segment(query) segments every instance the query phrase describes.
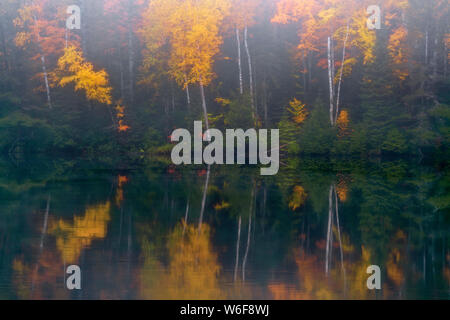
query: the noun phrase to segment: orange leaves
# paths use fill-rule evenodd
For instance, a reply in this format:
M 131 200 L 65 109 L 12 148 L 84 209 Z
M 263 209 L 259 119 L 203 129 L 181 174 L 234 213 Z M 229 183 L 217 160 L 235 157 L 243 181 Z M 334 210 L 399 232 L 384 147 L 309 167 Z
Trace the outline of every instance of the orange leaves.
M 119 175 L 118 178 L 117 189 L 115 198 L 115 202 L 117 206 L 120 206 L 124 199 L 123 186 L 128 183 L 129 180 L 127 176 L 125 176 Z
M 338 197 L 341 202 L 345 202 L 348 200 L 348 196 L 349 190 L 350 179 L 345 176 L 339 174 L 338 179 L 339 177 L 338 182 L 336 186 L 336 190 Z
M 55 3 L 49 0 L 36 0 L 30 5 L 26 5 L 18 10 L 18 15 L 14 20 L 14 24 L 17 30 L 15 42 L 18 47 L 25 48 L 28 44 L 32 43 L 36 44 L 41 54 L 48 56 L 61 54 L 65 46 L 65 10 L 68 0 L 53 1 L 58 3 L 57 10 L 54 10 Z M 40 55 L 34 56 L 39 57 Z
M 229 27 L 234 30 L 236 28 L 242 31 L 246 26 L 248 27 L 254 24 L 255 17 L 257 13 L 257 9 L 261 6 L 261 0 L 231 0 L 232 5 L 231 6 L 230 12 L 227 18 L 229 23 Z
M 293 121 L 297 124 L 302 124 L 306 119 L 308 115 L 308 111 L 306 109 L 304 104 L 300 101 L 295 98 L 293 100 L 289 102 L 289 104 L 288 111 L 291 113 Z
M 125 116 L 125 107 L 118 103 L 116 107 L 115 108 L 116 112 L 116 116 L 118 120 L 118 131 L 121 132 L 125 132 L 129 130 L 131 128 L 127 125 L 126 125 L 124 120 Z
M 110 105 L 112 102 L 112 97 L 111 93 L 112 89 L 109 85 L 108 75 L 105 70 L 95 71 L 93 65 L 85 60 L 81 51 L 73 46 L 71 46 L 64 50 L 64 54 L 58 61 L 58 67 L 56 72 L 58 85 L 62 87 L 72 83 L 75 85 L 75 91 L 84 91 L 87 99 L 93 101 Z
M 447 49 L 447 59 L 450 60 L 450 33 L 448 33 L 445 35 L 444 42 Z

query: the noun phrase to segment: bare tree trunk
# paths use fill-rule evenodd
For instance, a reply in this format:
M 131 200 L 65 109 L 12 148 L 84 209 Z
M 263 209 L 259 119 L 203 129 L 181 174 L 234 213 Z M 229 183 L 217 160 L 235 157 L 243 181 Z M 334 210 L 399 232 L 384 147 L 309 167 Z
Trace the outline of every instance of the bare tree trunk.
M 125 98 L 125 86 L 123 65 L 121 49 L 120 51 L 120 82 L 121 98 L 123 102 Z
M 2 46 L 3 56 L 2 54 L 4 65 L 4 69 L 6 70 L 10 70 L 8 60 L 8 53 L 6 41 L 4 24 L 3 21 L 0 21 L 0 33 Z
M 51 199 L 51 195 L 49 195 L 47 201 L 46 209 L 44 218 L 44 222 L 43 227 L 41 233 L 41 235 L 39 247 L 39 252 L 33 274 L 31 284 L 31 295 L 33 298 L 33 294 L 35 285 L 36 278 L 38 274 L 39 264 L 39 259 L 43 252 L 44 247 L 44 243 L 46 232 L 47 234 L 48 221 L 50 206 Z M 65 268 L 64 271 L 65 273 Z
M 303 83 L 304 91 L 305 95 L 307 91 L 307 81 L 306 76 L 307 68 L 305 56 L 303 53 L 302 58 L 303 72 Z
M 186 93 L 188 108 L 189 108 L 191 103 L 190 92 L 188 80 L 186 75 L 185 74 L 186 89 Z
M 329 195 L 329 210 L 328 223 L 327 234 L 326 247 L 325 268 L 325 272 L 327 276 L 329 274 L 330 250 L 331 252 L 332 242 L 331 238 L 332 234 L 332 219 L 333 211 L 332 202 L 333 186 L 330 186 Z
M 86 12 L 87 12 L 86 8 L 86 4 L 85 0 L 81 0 L 81 11 L 83 15 L 83 19 L 81 19 L 81 32 L 82 50 L 85 56 L 89 55 L 88 54 L 87 49 L 86 37 L 87 39 L 86 32 L 86 25 L 84 21 L 86 20 L 85 13 Z
M 209 130 L 209 124 L 207 108 L 205 95 L 203 82 L 201 76 L 200 78 L 200 89 L 202 102 L 202 106 L 205 120 L 206 130 Z
M 175 96 L 174 91 L 173 82 L 171 82 L 171 99 L 172 109 L 172 113 L 174 113 L 175 109 Z
M 187 202 L 185 214 L 184 220 L 183 231 L 183 235 L 185 232 L 188 221 L 188 217 L 190 205 L 190 202 L 188 198 Z
M 339 114 L 340 98 L 341 86 L 343 75 L 344 64 L 345 64 L 346 47 L 349 35 L 349 23 L 347 23 L 347 27 L 346 36 L 344 42 L 343 47 L 342 64 L 341 64 L 339 80 L 337 94 L 336 106 L 336 110 L 334 122 L 336 125 Z
M 333 72 L 332 68 L 335 68 L 332 64 L 332 46 L 331 41 L 332 43 L 331 37 L 328 37 L 328 47 L 327 45 L 328 53 L 328 75 L 329 85 L 330 105 L 330 111 L 329 109 L 330 116 L 330 120 L 332 127 L 334 124 L 334 99 L 333 76 Z
M 241 51 L 241 50 L 240 32 L 238 28 L 236 28 L 236 37 L 238 52 L 238 61 L 239 77 L 239 81 L 240 93 L 242 96 L 243 92 L 243 81 L 242 70 Z
M 49 195 L 47 201 L 46 210 L 45 212 L 44 223 L 41 234 L 40 247 L 41 252 L 42 252 L 44 245 L 44 243 L 45 235 L 47 231 L 48 221 L 50 206 L 51 199 L 51 195 Z
M 249 70 L 250 90 L 251 101 L 252 109 L 253 120 L 256 121 L 255 107 L 254 98 L 253 78 L 253 74 L 252 61 L 249 48 L 248 41 L 248 28 L 246 25 L 244 33 L 244 43 L 248 60 Z
M 439 44 L 438 35 L 438 31 L 436 27 L 435 34 L 434 44 L 433 57 L 433 83 L 436 83 L 438 79 L 437 78 L 438 59 L 438 48 Z
M 254 205 L 255 191 L 255 184 L 252 189 L 251 198 L 251 200 L 249 212 L 249 220 L 248 231 L 247 244 L 242 267 L 242 278 L 244 282 L 245 280 L 245 271 L 248 254 L 249 250 L 251 237 L 252 219 Z
M 134 57 L 133 38 L 132 25 L 130 20 L 129 24 L 128 37 L 128 49 L 129 69 L 129 88 L 130 102 L 133 103 L 134 101 Z
M 428 59 L 429 43 L 429 36 L 428 25 L 426 26 L 425 39 L 425 65 L 429 64 L 428 63 Z
M 335 207 L 336 219 L 338 235 L 339 244 L 340 250 L 341 268 L 343 273 L 344 279 L 344 284 L 346 280 L 346 273 L 344 263 L 343 255 L 343 251 L 342 244 L 340 227 L 339 212 L 339 206 L 337 194 L 335 185 L 334 187 L 334 193 Z
M 52 106 L 51 95 L 50 88 L 48 78 L 47 68 L 46 67 L 45 55 L 43 53 L 42 48 L 40 42 L 40 37 L 39 30 L 36 35 L 41 57 L 41 62 L 44 79 L 46 89 L 48 106 L 51 110 Z M 37 25 L 37 19 L 35 15 L 33 16 L 35 24 Z
M 51 110 L 52 107 L 51 95 L 49 83 L 47 70 L 46 67 L 45 57 L 43 54 L 41 57 L 42 68 L 44 77 L 45 87 L 46 87 L 47 99 L 48 105 Z
M 208 165 L 207 174 L 205 183 L 203 193 L 201 208 L 200 216 L 199 221 L 199 233 L 200 233 L 203 221 L 203 218 L 206 204 L 207 192 L 209 184 L 210 174 L 210 165 Z
M 234 282 L 236 282 L 237 278 L 238 267 L 239 263 L 239 256 L 240 244 L 241 226 L 241 216 L 239 216 L 238 225 L 238 231 L 236 249 L 236 255 L 234 273 Z
M 266 78 L 267 78 L 266 70 L 264 70 L 263 83 L 263 98 L 264 116 L 264 122 L 266 127 L 268 127 L 268 107 L 267 86 L 267 82 Z
M 307 57 L 308 63 L 308 88 L 311 88 L 312 76 L 312 59 L 311 54 L 308 53 Z

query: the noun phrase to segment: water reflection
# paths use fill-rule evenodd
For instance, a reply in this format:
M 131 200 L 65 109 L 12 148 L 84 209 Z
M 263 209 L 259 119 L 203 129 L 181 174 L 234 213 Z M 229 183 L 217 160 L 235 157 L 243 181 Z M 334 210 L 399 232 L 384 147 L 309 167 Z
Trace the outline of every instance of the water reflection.
M 0 298 L 5 299 L 387 299 L 450 298 L 450 275 L 448 173 L 432 168 L 398 162 L 352 164 L 310 160 L 297 165 L 295 169 L 285 168 L 275 177 L 261 177 L 255 168 L 179 168 L 151 164 L 119 173 L 114 170 L 97 170 L 90 165 L 64 161 L 53 165 L 38 164 L 38 168 L 2 166 L 8 172 L 0 180 Z M 82 268 L 82 291 L 65 290 L 66 267 L 73 263 Z M 382 291 L 367 290 L 367 267 L 374 264 L 382 268 Z

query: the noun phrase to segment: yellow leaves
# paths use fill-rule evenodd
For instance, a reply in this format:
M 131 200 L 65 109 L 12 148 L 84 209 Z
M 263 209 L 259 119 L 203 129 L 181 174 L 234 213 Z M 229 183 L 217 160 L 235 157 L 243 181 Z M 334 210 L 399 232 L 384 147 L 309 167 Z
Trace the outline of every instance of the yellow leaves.
M 349 126 L 350 121 L 349 118 L 348 111 L 346 110 L 342 110 L 339 114 L 337 121 L 337 125 L 339 132 L 339 137 L 342 137 L 349 134 L 350 133 Z
M 144 14 L 145 22 L 141 30 L 147 48 L 146 55 L 154 55 L 156 51 L 164 49 L 160 43 L 166 43 L 170 45 L 170 56 L 168 62 L 170 69 L 169 73 L 180 85 L 185 86 L 192 83 L 201 83 L 206 86 L 212 81 L 215 75 L 212 66 L 216 55 L 222 42 L 222 38 L 219 32 L 220 26 L 230 7 L 229 0 L 155 0 L 150 3 L 148 8 Z M 157 32 L 161 35 L 157 39 L 163 37 L 163 41 L 158 40 L 158 44 L 153 46 L 154 38 L 150 35 Z
M 305 106 L 302 102 L 295 98 L 293 100 L 289 102 L 289 104 L 288 111 L 291 113 L 293 121 L 297 124 L 302 124 L 306 119 L 308 115 L 308 111 L 306 110 Z
M 373 62 L 375 58 L 374 51 L 376 40 L 376 34 L 374 31 L 367 29 L 367 18 L 365 10 L 359 10 L 355 15 L 352 21 L 351 26 L 350 32 L 352 36 L 351 45 L 356 47 L 361 51 L 363 58 L 363 64 L 369 64 Z
M 214 205 L 214 209 L 217 211 L 221 211 L 222 210 L 227 209 L 231 206 L 230 203 L 223 201 L 220 203 L 218 203 Z
M 388 49 L 393 62 L 396 66 L 394 73 L 399 79 L 404 80 L 408 76 L 408 72 L 405 65 L 408 61 L 407 46 L 406 42 L 407 38 L 407 30 L 403 25 L 394 31 L 391 35 L 389 39 Z
M 58 60 L 57 77 L 59 79 L 58 84 L 59 86 L 64 87 L 69 84 L 74 83 L 76 91 L 84 91 L 85 95 L 88 100 L 94 101 L 110 105 L 112 102 L 112 97 L 111 93 L 112 89 L 109 85 L 108 75 L 105 70 L 95 71 L 93 65 L 90 63 L 85 61 L 82 52 L 72 45 L 71 47 L 66 48 L 63 56 Z
M 291 196 L 291 199 L 289 203 L 289 208 L 293 211 L 294 211 L 303 205 L 306 200 L 307 196 L 307 195 L 303 187 L 301 186 L 295 186 L 293 192 Z
M 386 264 L 386 269 L 388 277 L 398 286 L 399 286 L 403 283 L 404 279 L 404 275 L 402 270 L 400 266 L 401 259 L 401 255 L 399 249 L 395 248 L 394 248 L 389 254 L 388 260 Z
M 75 216 L 72 222 L 67 222 L 62 219 L 56 222 L 52 222 L 50 225 L 49 232 L 56 236 L 56 245 L 66 263 L 76 263 L 83 249 L 89 247 L 93 240 L 105 238 L 107 233 L 107 227 L 110 220 L 110 204 L 108 201 L 107 203 L 89 207 L 86 210 L 83 217 Z
M 219 276 L 221 269 L 218 261 L 218 257 L 213 248 L 211 242 L 211 233 L 209 225 L 203 224 L 200 230 L 192 225 L 179 224 L 169 236 L 167 247 L 168 251 L 168 266 L 163 270 L 158 267 L 158 263 L 150 252 L 151 248 L 147 245 L 146 251 L 143 252 L 146 266 L 141 273 L 141 293 L 143 298 L 148 299 L 194 299 L 198 300 L 217 299 L 223 299 L 225 296 L 219 285 Z M 153 276 L 154 269 L 159 269 L 156 277 Z
M 219 98 L 221 97 L 217 98 L 216 97 L 215 101 L 224 107 L 229 105 L 231 104 L 231 100 L 224 98 Z

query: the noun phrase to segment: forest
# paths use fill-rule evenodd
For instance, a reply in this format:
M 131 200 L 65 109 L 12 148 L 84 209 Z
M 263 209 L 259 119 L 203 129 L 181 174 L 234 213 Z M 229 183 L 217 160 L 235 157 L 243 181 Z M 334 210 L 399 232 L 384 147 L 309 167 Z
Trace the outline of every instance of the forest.
M 445 165 L 449 156 L 450 80 L 448 71 L 450 42 L 448 2 L 444 0 L 380 0 L 380 29 L 369 28 L 367 9 L 373 1 L 355 0 L 107 0 L 0 0 L 0 149 L 3 154 L 18 158 L 38 154 L 96 157 L 112 156 L 125 161 L 167 155 L 171 149 L 170 136 L 175 128 L 192 128 L 194 120 L 202 120 L 207 128 L 279 128 L 281 132 L 282 157 L 294 158 L 303 155 L 334 157 L 403 157 L 425 159 Z M 71 4 L 80 7 L 78 28 L 67 28 Z
M 0 0 L 0 299 L 448 299 L 450 295 L 450 73 L 450 49 L 449 8 L 447 0 Z M 276 176 L 262 176 L 256 166 L 176 165 L 170 159 L 174 129 L 193 131 L 194 123 L 202 122 L 203 128 L 280 130 L 280 170 Z M 69 291 L 64 285 L 66 265 L 79 265 L 83 275 L 83 291 Z M 382 271 L 382 290 L 368 291 L 366 267 L 379 264 Z

